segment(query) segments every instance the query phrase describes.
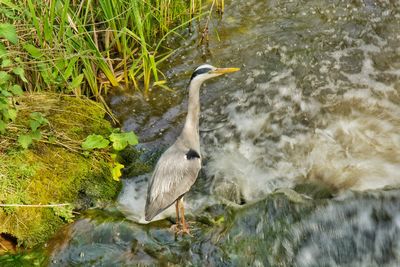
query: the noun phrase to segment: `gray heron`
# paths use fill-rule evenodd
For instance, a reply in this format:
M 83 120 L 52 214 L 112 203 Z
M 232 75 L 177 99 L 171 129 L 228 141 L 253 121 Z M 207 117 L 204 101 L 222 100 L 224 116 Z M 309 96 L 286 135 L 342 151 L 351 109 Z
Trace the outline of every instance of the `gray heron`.
M 219 76 L 226 73 L 236 72 L 240 68 L 217 68 L 207 64 L 204 64 L 195 69 L 191 77 L 189 85 L 189 89 L 188 110 L 185 122 L 181 133 L 173 145 L 168 148 L 161 156 L 156 165 L 149 183 L 145 208 L 145 219 L 149 221 L 176 202 L 176 211 L 177 223 L 179 231 L 183 233 L 189 234 L 189 229 L 185 221 L 184 212 L 183 197 L 190 189 L 196 180 L 201 166 L 199 131 L 200 102 L 199 95 L 200 88 L 203 82 L 211 78 Z

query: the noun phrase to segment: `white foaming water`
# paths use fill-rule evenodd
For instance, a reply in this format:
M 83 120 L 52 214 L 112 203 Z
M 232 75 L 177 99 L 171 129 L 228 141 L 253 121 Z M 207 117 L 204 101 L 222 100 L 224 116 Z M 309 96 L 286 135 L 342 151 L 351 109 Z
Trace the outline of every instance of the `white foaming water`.
M 324 183 L 338 189 L 349 189 L 362 190 L 380 188 L 389 185 L 399 184 L 400 180 L 400 140 L 398 132 L 399 120 L 395 122 L 365 115 L 356 114 L 348 118 L 339 118 L 323 130 L 316 129 L 315 133 L 311 135 L 312 142 L 308 142 L 307 153 L 304 164 L 308 170 L 307 176 L 303 178 L 305 179 Z
M 234 126 L 240 140 L 230 139 L 215 151 L 210 152 L 212 158 L 208 164 L 206 170 L 207 174 L 215 177 L 216 185 L 223 179 L 237 184 L 246 200 L 257 198 L 277 188 L 291 186 L 294 180 L 298 175 L 298 169 L 290 159 L 286 158 L 282 150 L 287 144 L 292 145 L 292 138 L 284 135 L 282 125 L 286 125 L 290 128 L 296 127 L 289 116 L 285 117 L 285 111 L 293 112 L 293 104 L 307 106 L 302 100 L 301 91 L 296 88 L 295 81 L 290 71 L 286 71 L 274 77 L 268 82 L 256 85 L 256 89 L 248 95 L 241 95 L 248 93 L 240 91 L 235 95 L 239 99 L 245 99 L 246 103 L 238 103 L 244 105 L 240 112 L 236 112 L 237 103 L 231 103 L 227 108 L 229 122 Z M 275 91 L 274 96 L 266 101 L 273 108 L 268 111 L 267 105 L 260 100 L 257 95 L 267 90 Z M 277 143 L 267 137 L 284 136 Z M 293 101 L 282 101 L 282 98 L 289 98 Z
M 320 75 L 312 74 L 310 79 L 325 79 L 311 94 L 304 94 L 292 70 L 288 69 L 275 74 L 269 81 L 255 82 L 261 77 L 266 74 L 266 70 L 252 70 L 251 75 L 245 80 L 246 89 L 236 91 L 231 95 L 232 99 L 227 105 L 218 105 L 227 118 L 226 127 L 215 127 L 207 124 L 207 119 L 213 116 L 206 116 L 203 128 L 216 129 L 202 134 L 203 149 L 207 164 L 203 169 L 208 176 L 214 179 L 213 188 L 219 196 L 221 186 L 234 187 L 246 201 L 257 199 L 279 188 L 291 187 L 297 183 L 310 181 L 324 184 L 339 191 L 347 189 L 358 190 L 374 189 L 400 184 L 400 104 L 400 96 L 396 93 L 394 84 L 379 81 L 371 82 L 378 75 L 387 73 L 399 77 L 399 70 L 391 68 L 386 71 L 377 71 L 371 63 L 371 53 L 380 53 L 378 48 L 362 45 L 353 49 L 362 51 L 363 56 L 359 73 L 347 73 L 341 70 L 342 58 L 351 54 L 351 49 L 333 52 L 327 60 L 321 61 L 322 67 L 317 68 Z M 144 210 L 148 175 L 127 181 L 118 201 L 127 217 L 141 223 L 147 223 L 144 219 Z M 210 202 L 209 198 L 199 198 L 195 199 L 191 196 L 185 206 L 188 212 L 194 211 L 206 201 Z M 157 220 L 174 215 L 176 209 L 172 206 L 153 220 Z M 335 80 L 339 73 L 347 80 Z M 305 259 L 313 251 L 304 251 Z M 209 114 L 207 109 L 203 114 Z
M 119 209 L 125 214 L 128 219 L 144 224 L 150 223 L 145 220 L 145 215 L 144 213 L 147 194 L 147 179 L 149 178 L 149 174 L 145 175 L 142 175 L 129 180 L 125 180 L 124 183 L 123 189 L 119 196 L 118 202 L 120 206 Z M 152 221 L 160 220 L 175 214 L 175 206 L 173 205 L 155 217 Z
M 308 181 L 322 183 L 340 191 L 346 189 L 358 190 L 375 189 L 400 184 L 400 99 L 395 87 L 395 82 L 381 81 L 376 77 L 388 74 L 400 78 L 399 69 L 390 67 L 385 70 L 375 69 L 372 57 L 386 52 L 382 47 L 361 44 L 357 47 L 331 52 L 328 60 L 321 61 L 321 66 L 317 68 L 320 74 L 309 75 L 308 79 L 325 80 L 309 95 L 305 95 L 298 86 L 298 81 L 291 70 L 283 71 L 266 82 L 256 83 L 255 77 L 264 74 L 264 70 L 252 70 L 253 77 L 246 79 L 246 85 L 251 89 L 236 92 L 231 103 L 224 109 L 228 119 L 229 130 L 225 127 L 216 131 L 215 135 L 235 137 L 226 139 L 220 138 L 217 145 L 206 147 L 206 154 L 211 156 L 206 171 L 208 175 L 213 176 L 217 185 L 224 182 L 235 183 L 239 188 L 244 199 L 251 200 L 271 192 L 280 187 L 290 187 L 299 182 Z M 352 70 L 347 72 L 340 67 L 344 64 L 352 64 L 348 57 L 356 51 L 360 57 L 359 71 Z M 204 133 L 205 143 L 216 139 Z M 385 42 L 381 42 L 379 46 L 385 46 Z M 285 62 L 291 61 L 285 57 Z

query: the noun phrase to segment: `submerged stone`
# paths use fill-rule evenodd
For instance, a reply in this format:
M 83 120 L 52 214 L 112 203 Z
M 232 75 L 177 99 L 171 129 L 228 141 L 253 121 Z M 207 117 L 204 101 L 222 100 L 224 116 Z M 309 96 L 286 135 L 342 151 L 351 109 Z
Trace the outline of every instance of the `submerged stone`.
M 155 222 L 145 225 L 126 220 L 122 214 L 116 210 L 91 210 L 81 219 L 66 228 L 48 245 L 49 266 L 131 266 L 135 265 L 154 266 L 291 266 L 360 266 L 367 263 L 371 266 L 393 266 L 400 261 L 398 219 L 400 215 L 399 200 L 399 190 L 384 190 L 360 193 L 350 192 L 334 199 L 326 199 L 293 201 L 284 193 L 274 193 L 263 199 L 239 208 L 216 204 L 207 208 L 197 217 L 189 217 L 193 236 L 175 236 L 170 229 L 172 222 L 165 220 Z

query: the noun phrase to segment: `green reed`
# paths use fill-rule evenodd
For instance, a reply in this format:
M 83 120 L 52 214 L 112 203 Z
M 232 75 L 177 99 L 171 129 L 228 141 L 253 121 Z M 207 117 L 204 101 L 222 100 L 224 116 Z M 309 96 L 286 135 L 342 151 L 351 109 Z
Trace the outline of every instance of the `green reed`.
M 61 1 L 53 0 L 42 1 L 36 0 L 23 0 L 19 1 L 5 0 L 0 0 L 0 23 L 13 23 L 17 28 L 19 39 L 18 44 L 6 44 L 8 51 L 18 58 L 24 67 L 26 76 L 29 81 L 26 90 L 35 91 L 46 90 L 94 97 L 99 100 L 102 94 L 115 87 L 134 88 L 148 95 L 151 88 L 155 86 L 163 87 L 162 74 L 159 69 L 159 64 L 165 60 L 171 54 L 171 50 L 163 45 L 167 36 L 188 25 L 194 18 L 198 17 L 204 4 L 201 0 L 125 0 L 121 1 L 111 0 L 65 0 Z

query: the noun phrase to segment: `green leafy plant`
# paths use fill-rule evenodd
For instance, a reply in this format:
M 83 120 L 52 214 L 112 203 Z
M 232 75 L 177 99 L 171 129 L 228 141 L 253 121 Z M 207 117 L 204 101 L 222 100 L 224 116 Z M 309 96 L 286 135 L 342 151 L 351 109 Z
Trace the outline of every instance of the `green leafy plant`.
M 200 0 L 188 1 L 184 0 L 168 1 L 161 0 L 91 1 L 78 2 L 72 1 L 44 1 L 22 0 L 11 4 L 8 0 L 1 9 L 0 20 L 8 23 L 0 24 L 0 38 L 5 38 L 13 45 L 12 51 L 20 55 L 26 65 L 25 72 L 31 91 L 51 91 L 93 97 L 98 101 L 104 102 L 101 96 L 114 87 L 127 88 L 135 88 L 147 96 L 152 88 L 160 88 L 169 89 L 164 84 L 163 74 L 160 70 L 160 64 L 173 53 L 166 43 L 167 36 L 174 34 L 179 37 L 177 30 L 191 24 L 192 21 L 200 16 L 204 2 Z M 12 25 L 17 25 L 18 33 L 22 36 L 17 45 L 18 37 Z
M 118 157 L 116 152 L 120 151 L 124 149 L 129 145 L 135 145 L 138 143 L 138 139 L 136 135 L 132 132 L 117 132 L 118 130 L 117 128 L 116 132 L 111 133 L 106 139 L 103 135 L 92 134 L 88 136 L 84 140 L 81 145 L 84 150 L 88 151 L 96 149 L 103 149 L 112 148 L 114 152 L 111 155 L 112 173 L 113 179 L 118 181 L 122 174 L 121 170 L 124 168 L 124 165 L 118 162 Z M 109 146 L 111 142 L 111 147 Z
M 21 146 L 22 148 L 26 149 L 34 142 L 32 141 L 37 141 L 41 139 L 42 137 L 42 133 L 40 132 L 40 128 L 45 125 L 49 124 L 49 121 L 45 118 L 44 118 L 42 114 L 38 112 L 33 112 L 30 114 L 30 118 L 29 123 L 30 129 L 27 133 L 18 135 L 18 142 Z
M 4 134 L 6 130 L 8 123 L 15 120 L 17 115 L 17 111 L 13 104 L 13 97 L 21 95 L 23 92 L 21 87 L 16 81 L 18 77 L 25 82 L 27 81 L 25 77 L 24 70 L 20 65 L 19 67 L 20 59 L 18 58 L 11 58 L 4 44 L 0 43 L 0 134 Z M 0 38 L 3 38 L 7 41 L 12 44 L 16 44 L 18 40 L 15 27 L 10 24 L 0 24 Z
M 137 136 L 132 132 L 127 132 L 125 133 L 114 133 L 110 134 L 109 138 L 112 144 L 113 149 L 116 151 L 120 151 L 127 147 L 128 143 L 130 145 L 136 145 L 138 142 Z
M 14 25 L 6 23 L 2 23 L 1 25 L 0 23 L 0 37 L 2 37 L 6 39 L 10 42 L 14 44 L 16 44 L 18 41 L 18 37 Z
M 101 149 L 106 148 L 107 148 L 110 142 L 105 138 L 102 135 L 92 134 L 88 136 L 87 137 L 82 144 L 82 148 L 85 150 Z
M 108 147 L 111 142 L 112 148 L 116 151 L 121 151 L 129 145 L 135 145 L 138 143 L 138 139 L 136 135 L 132 132 L 112 132 L 106 139 L 103 135 L 92 134 L 86 137 L 86 138 L 82 143 L 82 147 L 84 150 L 103 149 Z M 115 130 L 118 131 L 118 129 Z
M 0 134 L 5 134 L 7 126 L 10 122 L 14 122 L 17 116 L 17 110 L 14 104 L 14 97 L 23 95 L 22 87 L 17 83 L 22 81 L 22 82 L 27 83 L 28 81 L 25 76 L 25 72 L 20 57 L 13 57 L 4 44 L 0 43 Z M 34 112 L 30 114 L 29 127 L 31 128 L 25 133 L 19 133 L 17 140 L 19 144 L 22 148 L 26 149 L 31 145 L 34 140 L 39 140 L 43 137 L 40 131 L 41 127 L 49 123 L 47 119 L 43 117 L 42 113 Z M 0 37 L 5 38 L 9 43 L 14 45 L 18 43 L 18 36 L 14 25 L 8 24 L 0 24 Z

